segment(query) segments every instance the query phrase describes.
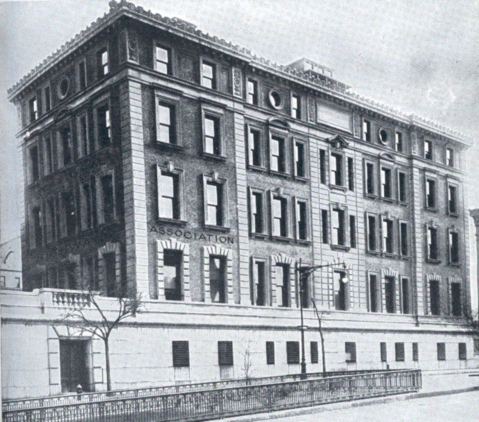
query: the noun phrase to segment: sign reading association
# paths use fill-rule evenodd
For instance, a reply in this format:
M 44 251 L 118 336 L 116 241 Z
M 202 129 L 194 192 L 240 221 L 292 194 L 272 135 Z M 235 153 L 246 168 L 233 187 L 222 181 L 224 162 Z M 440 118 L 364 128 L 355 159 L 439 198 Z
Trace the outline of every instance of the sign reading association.
M 230 236 L 214 234 L 209 234 L 204 232 L 200 232 L 168 227 L 151 225 L 150 228 L 150 233 L 157 233 L 161 235 L 175 236 L 176 237 L 190 240 L 194 240 L 212 242 L 226 244 L 234 244 L 234 238 Z

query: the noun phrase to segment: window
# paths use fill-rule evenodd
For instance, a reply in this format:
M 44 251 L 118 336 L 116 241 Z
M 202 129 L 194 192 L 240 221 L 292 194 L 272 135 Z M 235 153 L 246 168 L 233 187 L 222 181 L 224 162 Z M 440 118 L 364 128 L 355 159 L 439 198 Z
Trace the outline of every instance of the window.
M 327 210 L 323 210 L 321 211 L 322 219 L 322 243 L 326 244 L 329 243 L 328 234 L 329 227 L 328 216 L 328 212 Z
M 288 341 L 287 343 L 286 341 L 287 359 L 287 363 L 290 364 L 299 364 L 300 362 L 299 346 L 299 342 L 295 341 Z
M 275 172 L 284 173 L 286 172 L 285 147 L 285 142 L 284 138 L 281 138 L 277 136 L 271 136 L 270 163 L 270 169 Z
M 46 205 L 46 240 L 48 244 L 56 238 L 56 218 L 55 205 L 55 201 L 54 196 L 47 198 Z
M 296 200 L 296 236 L 298 240 L 308 240 L 308 227 L 307 206 L 307 202 L 303 200 Z
M 344 311 L 348 309 L 348 297 L 349 291 L 347 283 L 348 281 L 345 272 L 339 271 L 333 271 L 333 278 L 335 297 L 334 295 L 335 305 L 335 309 Z
M 331 215 L 332 239 L 331 241 L 332 245 L 341 246 L 346 246 L 346 224 L 345 217 L 346 219 L 346 214 L 345 210 L 340 209 L 336 208 L 332 208 Z
M 443 342 L 438 342 L 437 345 L 437 360 L 440 361 L 445 361 L 446 359 L 446 352 L 445 343 Z
M 37 144 L 35 144 L 35 145 L 29 148 L 30 180 L 31 184 L 32 183 L 36 181 L 39 180 L 40 176 L 40 171 L 39 152 L 39 148 Z
M 258 129 L 249 128 L 248 135 L 248 164 L 252 166 L 263 167 L 263 161 L 261 145 L 261 133 Z
M 320 181 L 322 184 L 326 184 L 327 183 L 327 179 L 326 174 L 327 174 L 326 161 L 326 151 L 324 150 L 320 150 Z
M 405 361 L 405 352 L 404 343 L 402 342 L 396 342 L 395 345 L 395 360 L 399 362 L 401 362 Z
M 366 120 L 363 120 L 363 128 L 362 137 L 363 141 L 370 142 L 371 140 L 371 125 L 370 121 Z
M 49 133 L 44 136 L 43 141 L 44 151 L 44 174 L 46 175 L 52 173 L 54 170 L 54 163 L 55 161 L 53 153 L 53 148 L 51 138 Z
M 272 195 L 272 213 L 271 211 L 272 218 L 272 235 L 278 237 L 287 237 L 288 233 L 287 228 L 287 199 L 283 197 Z
M 157 130 L 157 141 L 167 144 L 177 144 L 176 129 L 176 119 L 175 106 L 170 104 L 165 103 L 160 101 L 157 108 L 157 119 L 158 123 Z
M 78 65 L 78 74 L 79 90 L 81 90 L 85 89 L 87 85 L 87 81 L 86 64 L 85 60 L 82 60 Z
M 302 178 L 306 177 L 306 166 L 305 147 L 304 143 L 296 140 L 294 143 L 294 176 Z
M 179 301 L 183 300 L 181 276 L 181 269 L 183 256 L 181 251 L 177 250 L 164 250 L 164 265 L 163 269 L 164 277 L 164 289 L 165 299 Z
M 158 170 L 158 216 L 161 218 L 179 220 L 181 216 L 180 213 L 180 180 L 179 174 L 172 173 L 159 169 Z
M 318 349 L 318 343 L 315 341 L 311 341 L 313 342 L 310 342 L 311 363 L 314 364 L 319 362 Z
M 473 339 L 474 356 L 475 356 L 479 355 L 479 338 L 477 338 Z
M 98 77 L 99 79 L 105 76 L 109 73 L 109 59 L 108 52 L 107 48 L 102 48 L 97 54 L 98 73 Z
M 458 343 L 458 356 L 459 360 L 467 360 L 467 350 L 466 343 Z
M 170 75 L 172 74 L 172 68 L 171 51 L 170 49 L 160 45 L 156 45 L 155 50 L 155 69 L 159 72 L 163 74 Z
M 265 232 L 264 217 L 264 193 L 261 191 L 251 189 L 250 194 L 250 227 L 251 233 L 259 234 L 263 234 Z
M 382 252 L 389 254 L 394 254 L 394 221 L 391 219 L 383 218 L 382 223 Z
M 190 363 L 189 362 L 189 341 L 172 341 L 172 345 L 173 367 L 189 367 Z
M 42 215 L 41 208 L 38 206 L 32 208 L 31 214 L 32 222 L 32 233 L 29 234 L 34 238 L 30 241 L 33 247 L 38 247 L 42 246 L 43 238 Z
M 62 236 L 69 236 L 75 234 L 76 230 L 76 212 L 75 207 L 74 196 L 72 191 L 68 192 L 64 192 L 61 194 L 62 214 Z
M 50 86 L 46 86 L 43 91 L 44 95 L 44 112 L 46 113 L 51 110 L 51 90 Z
M 331 159 L 330 180 L 331 184 L 338 186 L 342 186 L 343 184 L 343 170 L 342 166 L 343 164 L 342 162 L 343 156 L 339 154 L 332 153 L 331 155 Z
M 266 361 L 267 365 L 274 365 L 275 363 L 275 357 L 274 342 L 270 341 L 267 341 L 266 344 Z
M 446 165 L 450 167 L 454 167 L 455 163 L 454 162 L 454 150 L 451 148 L 446 148 Z
M 266 306 L 266 270 L 264 261 L 253 260 L 252 280 L 251 293 L 251 301 L 252 305 L 261 306 Z
M 406 177 L 406 173 L 399 171 L 398 174 L 398 196 L 399 202 L 404 203 L 408 202 L 407 201 L 407 190 Z
M 425 140 L 424 143 L 424 158 L 428 160 L 432 160 L 433 158 L 433 145 L 431 141 Z
M 374 195 L 376 194 L 375 181 L 375 171 L 374 164 L 372 163 L 366 163 L 365 179 L 365 190 L 367 195 Z
M 97 108 L 97 124 L 98 146 L 103 147 L 111 143 L 111 127 L 110 108 L 108 102 L 107 104 L 102 105 Z
M 426 179 L 426 208 L 433 209 L 437 208 L 436 207 L 436 181 L 433 179 Z
M 410 288 L 409 279 L 407 278 L 402 278 L 401 281 L 401 291 L 402 295 L 401 297 L 402 313 L 405 314 L 409 314 L 410 312 Z
M 461 316 L 462 312 L 461 311 L 461 284 L 459 283 L 454 282 L 452 283 L 451 284 L 451 312 L 453 316 Z
M 71 130 L 69 125 L 65 125 L 59 129 L 58 136 L 59 134 L 59 148 L 61 152 L 60 158 L 63 166 L 70 164 L 73 160 L 73 148 Z
M 437 280 L 430 280 L 429 284 L 430 302 L 430 306 L 431 314 L 436 316 L 440 315 L 440 288 L 439 281 Z
M 93 203 L 92 188 L 89 183 L 86 183 L 81 186 L 81 225 L 83 230 L 85 230 L 93 228 Z
M 405 222 L 400 222 L 399 225 L 399 235 L 400 249 L 400 253 L 402 257 L 406 257 L 409 255 L 408 244 L 408 224 Z
M 204 120 L 204 151 L 206 154 L 217 155 L 221 155 L 222 151 L 221 150 L 220 123 L 220 118 L 208 115 L 205 115 Z
M 392 170 L 388 168 L 382 167 L 381 170 L 381 197 L 387 199 L 391 199 L 393 195 L 392 190 Z
M 224 203 L 225 199 L 225 191 L 226 187 L 224 183 L 217 182 L 205 179 L 206 181 L 204 185 L 205 189 L 205 225 L 214 226 L 225 226 L 226 219 L 225 216 L 225 210 L 226 208 Z
M 369 311 L 372 312 L 379 312 L 380 310 L 380 293 L 378 280 L 378 276 L 375 274 L 369 274 Z
M 352 248 L 356 248 L 356 241 L 357 243 L 356 234 L 356 221 L 355 216 L 351 215 L 349 218 L 350 222 L 350 229 L 349 227 L 350 233 L 350 247 Z
M 103 258 L 105 271 L 106 287 L 106 292 L 108 297 L 115 297 L 119 293 L 117 288 L 116 271 L 116 257 L 114 252 L 103 254 Z
M 354 161 L 352 157 L 348 157 L 348 188 L 350 191 L 354 191 Z
M 254 105 L 258 105 L 258 85 L 257 81 L 248 78 L 247 83 L 247 90 L 246 99 L 247 103 Z
M 234 363 L 233 358 L 233 345 L 232 341 L 218 341 L 218 362 L 219 366 L 233 366 Z
M 396 313 L 396 282 L 395 277 L 385 276 L 385 282 L 384 286 L 385 290 L 385 297 L 386 313 Z
M 114 189 L 113 174 L 106 174 L 108 175 L 101 176 L 99 180 L 100 196 L 99 201 L 99 222 L 102 223 L 107 224 L 111 222 L 115 219 L 115 204 Z
M 414 361 L 418 361 L 419 359 L 419 355 L 418 344 L 417 342 L 413 342 L 412 345 L 412 360 Z
M 85 114 L 79 117 L 77 122 L 78 124 L 78 152 L 79 157 L 83 157 L 89 155 L 89 141 L 88 132 L 87 115 Z
M 202 63 L 202 68 L 201 85 L 207 88 L 213 89 L 217 89 L 216 76 L 216 67 L 214 64 L 204 61 Z
M 448 184 L 448 210 L 449 214 L 453 215 L 457 215 L 458 211 L 457 202 L 457 187 L 453 185 Z
M 346 362 L 356 362 L 356 343 L 354 342 L 345 342 L 345 346 Z
M 211 255 L 209 259 L 210 287 L 211 303 L 226 303 L 226 257 L 222 256 L 215 256 Z
M 385 342 L 381 342 L 380 345 L 380 358 L 381 362 L 387 362 L 387 343 Z
M 78 384 L 83 385 L 81 386 L 88 392 L 89 380 L 89 369 L 87 369 L 87 364 L 89 356 L 87 351 L 90 342 L 82 340 L 70 340 L 62 339 L 58 341 L 59 347 L 60 369 L 61 389 L 62 393 L 75 392 Z
M 458 232 L 451 229 L 448 229 L 448 235 L 449 257 L 449 263 L 452 264 L 459 264 L 459 236 Z
M 433 227 L 428 227 L 427 230 L 427 259 L 430 261 L 437 261 L 438 259 L 438 243 L 437 228 Z
M 401 152 L 403 152 L 403 137 L 401 132 L 396 132 L 395 135 L 395 147 L 396 151 Z
M 38 101 L 36 96 L 29 100 L 29 111 L 30 123 L 31 123 L 37 120 L 39 116 L 38 109 Z
M 373 215 L 367 215 L 367 251 L 370 252 L 377 252 L 377 217 Z
M 291 117 L 298 119 L 301 119 L 301 97 L 295 94 L 292 94 L 291 99 Z
M 276 295 L 278 306 L 283 307 L 290 307 L 290 266 L 287 264 L 276 264 Z

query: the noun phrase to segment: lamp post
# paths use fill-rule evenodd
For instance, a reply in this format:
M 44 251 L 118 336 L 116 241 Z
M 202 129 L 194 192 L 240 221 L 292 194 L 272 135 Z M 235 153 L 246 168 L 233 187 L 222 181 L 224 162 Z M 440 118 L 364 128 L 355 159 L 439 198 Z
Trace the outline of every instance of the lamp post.
M 300 262 L 296 269 L 299 274 L 299 278 L 300 298 L 299 297 L 300 304 L 300 308 L 301 324 L 300 328 L 301 336 L 301 379 L 306 378 L 306 362 L 305 351 L 304 328 L 304 317 L 303 313 L 304 301 L 304 294 L 308 279 L 311 274 L 318 269 L 322 268 L 342 266 L 345 270 L 347 265 L 343 262 L 339 262 L 335 263 L 313 266 L 302 266 Z M 343 283 L 347 283 L 349 278 L 345 277 L 342 280 Z

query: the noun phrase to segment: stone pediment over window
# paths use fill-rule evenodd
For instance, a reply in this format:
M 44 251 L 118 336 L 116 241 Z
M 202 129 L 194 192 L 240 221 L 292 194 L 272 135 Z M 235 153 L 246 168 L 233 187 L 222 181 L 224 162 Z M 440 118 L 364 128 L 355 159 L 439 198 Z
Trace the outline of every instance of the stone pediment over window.
M 334 135 L 336 136 L 326 139 L 326 140 L 332 147 L 333 148 L 341 150 L 346 148 L 350 145 L 349 144 L 344 138 L 339 135 Z
M 63 119 L 71 114 L 71 110 L 70 107 L 66 107 L 61 109 L 55 114 L 54 119 L 55 123 L 56 122 Z
M 290 129 L 290 125 L 289 122 L 284 119 L 279 118 L 275 117 L 272 117 L 268 119 L 268 125 L 278 129 L 286 130 L 286 131 Z
M 384 152 L 380 154 L 379 155 L 379 159 L 382 160 L 388 160 L 393 162 L 395 161 L 395 157 L 391 154 Z

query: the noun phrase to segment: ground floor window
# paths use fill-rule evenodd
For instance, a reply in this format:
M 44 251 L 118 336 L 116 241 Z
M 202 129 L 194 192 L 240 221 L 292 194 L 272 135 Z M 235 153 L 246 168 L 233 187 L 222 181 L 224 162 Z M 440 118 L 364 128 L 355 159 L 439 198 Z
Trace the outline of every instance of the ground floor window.
M 61 384 L 62 392 L 75 392 L 78 385 L 82 386 L 83 391 L 89 391 L 89 374 L 87 362 L 88 355 L 87 350 L 88 344 L 88 340 L 60 340 L 60 360 Z

